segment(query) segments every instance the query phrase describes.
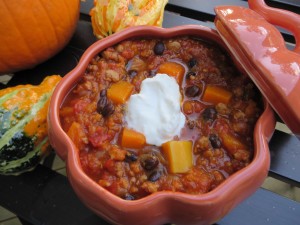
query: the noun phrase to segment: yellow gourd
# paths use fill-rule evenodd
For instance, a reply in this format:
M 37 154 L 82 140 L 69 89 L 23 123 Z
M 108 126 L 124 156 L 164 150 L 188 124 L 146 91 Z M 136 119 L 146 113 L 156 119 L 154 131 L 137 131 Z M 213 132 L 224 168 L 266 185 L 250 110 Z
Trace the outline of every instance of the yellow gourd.
M 52 93 L 55 87 L 61 79 L 61 76 L 56 75 L 46 77 L 40 85 L 20 85 L 0 90 L 0 174 L 8 175 L 13 174 L 19 174 L 32 169 L 38 164 L 43 157 L 49 153 L 49 145 L 47 129 L 48 125 L 47 120 L 48 107 Z
M 100 39 L 119 31 L 131 26 L 144 25 L 162 26 L 164 8 L 167 3 L 167 0 L 94 0 L 94 8 L 90 11 L 91 17 L 92 25 L 95 36 Z

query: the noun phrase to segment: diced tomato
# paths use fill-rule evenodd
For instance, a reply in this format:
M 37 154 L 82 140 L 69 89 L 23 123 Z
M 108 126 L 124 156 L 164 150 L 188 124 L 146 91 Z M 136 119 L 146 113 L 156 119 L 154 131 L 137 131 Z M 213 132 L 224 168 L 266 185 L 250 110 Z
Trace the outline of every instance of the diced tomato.
M 134 52 L 129 50 L 124 50 L 121 54 L 124 58 L 129 59 L 133 58 L 134 54 Z
M 79 114 L 83 111 L 85 111 L 85 109 L 89 103 L 83 100 L 79 100 L 75 103 L 74 108 L 74 112 L 77 114 Z
M 107 139 L 108 141 L 109 135 L 108 137 L 107 133 L 104 128 L 100 127 L 96 130 L 96 131 L 89 135 L 89 140 L 94 147 L 101 147 L 104 143 Z
M 115 172 L 115 161 L 111 159 L 110 159 L 106 161 L 104 165 L 104 168 L 108 170 L 110 173 L 114 174 Z

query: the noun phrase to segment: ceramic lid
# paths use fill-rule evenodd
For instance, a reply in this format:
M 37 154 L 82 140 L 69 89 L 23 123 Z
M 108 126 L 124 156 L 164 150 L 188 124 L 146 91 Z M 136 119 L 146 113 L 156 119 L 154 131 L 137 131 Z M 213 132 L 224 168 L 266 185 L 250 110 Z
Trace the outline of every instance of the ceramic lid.
M 235 56 L 276 112 L 296 136 L 300 139 L 300 42 L 300 16 L 294 13 L 269 7 L 265 4 L 263 0 L 248 0 L 250 9 L 236 6 L 219 6 L 215 8 L 216 15 L 215 24 L 220 35 L 233 55 Z M 278 25 L 285 28 L 293 33 L 297 43 L 295 48 L 291 51 L 286 48 L 285 42 L 280 33 L 274 25 Z

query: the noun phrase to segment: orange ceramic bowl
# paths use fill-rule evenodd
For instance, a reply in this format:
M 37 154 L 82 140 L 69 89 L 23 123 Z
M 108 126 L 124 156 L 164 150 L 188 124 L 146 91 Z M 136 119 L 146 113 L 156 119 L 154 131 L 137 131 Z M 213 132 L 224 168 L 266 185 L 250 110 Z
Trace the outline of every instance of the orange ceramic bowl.
M 124 40 L 131 38 L 155 37 L 164 38 L 169 38 L 181 35 L 187 35 L 196 37 L 213 42 L 226 49 L 225 45 L 216 31 L 206 27 L 200 26 L 187 25 L 168 29 L 153 27 L 136 27 L 130 28 L 99 41 L 89 47 L 82 57 L 77 67 L 64 77 L 55 90 L 52 97 L 48 116 L 49 126 L 49 136 L 51 144 L 59 156 L 66 161 L 68 178 L 73 188 L 83 203 L 99 216 L 112 223 L 117 224 L 163 224 L 167 223 L 184 224 L 211 224 L 223 217 L 242 201 L 248 197 L 260 187 L 267 175 L 270 163 L 270 159 L 268 141 L 274 131 L 275 123 L 274 115 L 272 109 L 266 101 L 264 111 L 256 123 L 254 134 L 254 144 L 255 148 L 253 160 L 248 166 L 232 175 L 216 188 L 208 193 L 199 195 L 194 195 L 176 192 L 163 191 L 152 194 L 139 200 L 129 201 L 121 199 L 100 186 L 85 174 L 81 166 L 78 152 L 75 146 L 62 128 L 60 124 L 59 110 L 66 96 L 75 85 L 84 73 L 91 59 L 103 50 Z M 242 67 L 237 64 L 238 69 Z

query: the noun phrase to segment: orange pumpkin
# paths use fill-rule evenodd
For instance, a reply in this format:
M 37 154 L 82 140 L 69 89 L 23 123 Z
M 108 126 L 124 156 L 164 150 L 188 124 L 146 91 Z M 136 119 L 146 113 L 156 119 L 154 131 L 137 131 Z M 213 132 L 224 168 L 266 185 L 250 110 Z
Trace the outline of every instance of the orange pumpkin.
M 79 0 L 0 0 L 0 13 L 1 17 L 0 22 L 0 74 L 11 73 L 21 70 L 33 67 L 48 59 L 60 51 L 68 42 L 74 33 L 79 16 L 79 10 L 80 4 Z
M 162 26 L 164 8 L 168 1 L 166 0 L 94 0 L 94 8 L 90 11 L 93 30 L 96 37 L 100 39 L 131 26 L 144 25 Z

